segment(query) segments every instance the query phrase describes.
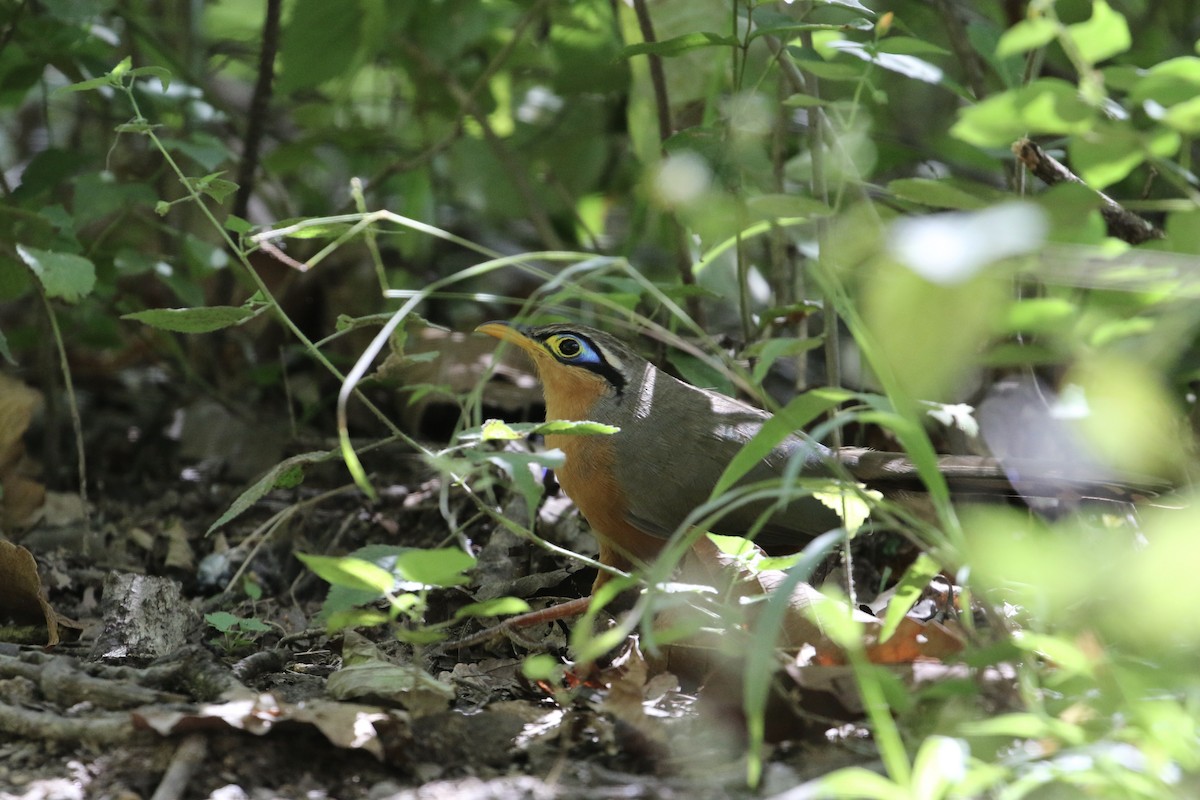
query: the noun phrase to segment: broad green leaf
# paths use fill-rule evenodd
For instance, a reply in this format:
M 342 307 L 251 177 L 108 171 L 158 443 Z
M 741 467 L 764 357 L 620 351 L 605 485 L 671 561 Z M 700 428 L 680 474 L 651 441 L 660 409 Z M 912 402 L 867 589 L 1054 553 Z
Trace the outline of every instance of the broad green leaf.
M 244 512 L 273 489 L 291 487 L 300 483 L 298 472 L 302 475 L 304 468 L 312 464 L 330 460 L 338 455 L 338 451 L 313 451 L 290 457 L 269 470 L 237 498 L 231 505 L 206 531 L 207 536 Z
M 1125 17 L 1110 6 L 1103 0 L 1094 0 L 1092 16 L 1086 21 L 1067 26 L 1066 34 L 1073 42 L 1080 55 L 1090 64 L 1094 64 L 1121 53 L 1129 49 L 1132 43 L 1130 31 Z
M 812 492 L 812 497 L 833 511 L 840 517 L 849 536 L 854 536 L 870 516 L 872 508 L 866 498 L 876 502 L 883 499 L 882 493 L 872 490 L 840 486 L 835 486 L 828 490 Z
M 112 85 L 109 77 L 106 75 L 99 77 L 86 80 L 57 88 L 50 95 L 52 98 L 60 95 L 91 90 Z
M 745 355 L 756 360 L 750 379 L 756 384 L 761 384 L 776 360 L 782 358 L 794 358 L 823 345 L 823 338 L 817 337 L 800 339 L 796 338 L 783 337 L 773 338 L 758 342 L 746 349 Z
M 281 66 L 277 83 L 279 93 L 283 94 L 316 86 L 328 80 L 344 76 L 350 78 L 350 68 L 357 57 L 362 33 L 358 3 L 331 3 L 324 0 L 296 0 L 283 30 L 280 57 Z
M 1084 182 L 1094 189 L 1101 190 L 1123 179 L 1147 158 L 1141 136 L 1128 122 L 1106 123 L 1098 123 L 1092 135 L 1072 138 L 1069 144 L 1070 164 Z M 1174 134 L 1176 147 L 1179 143 L 1178 134 Z
M 469 617 L 476 618 L 521 614 L 530 611 L 530 606 L 525 600 L 514 597 L 500 597 L 466 605 L 458 610 L 453 617 L 457 620 Z
M 129 77 L 135 77 L 150 76 L 158 78 L 161 86 L 161 91 L 166 92 L 170 84 L 171 76 L 171 72 L 164 67 L 156 66 L 147 66 L 133 69 L 128 72 Z
M 134 122 L 119 124 L 114 127 L 114 131 L 121 133 L 138 133 L 142 134 L 147 133 L 161 126 L 144 121 L 134 121 Z
M 153 309 L 122 315 L 122 319 L 137 321 L 158 329 L 181 333 L 205 333 L 234 326 L 239 324 L 262 313 L 262 309 L 251 309 L 244 306 L 213 306 L 197 308 Z
M 224 633 L 231 631 L 239 621 L 238 617 L 231 613 L 223 611 L 219 611 L 209 613 L 204 615 L 205 622 L 218 631 Z
M 1169 106 L 1193 98 L 1200 90 L 1200 58 L 1192 56 L 1183 56 L 1161 62 L 1144 71 L 1135 72 L 1136 78 L 1129 90 L 1129 101 L 1140 105 L 1149 99 L 1163 106 Z
M 1003 193 L 989 187 L 954 179 L 905 178 L 891 181 L 888 185 L 888 190 L 902 199 L 936 208 L 963 210 L 975 210 L 986 207 L 1000 201 L 1005 197 Z
M 1021 21 L 1007 30 L 1001 35 L 995 51 L 997 57 L 1001 59 L 1022 54 L 1030 50 L 1045 46 L 1055 39 L 1060 30 L 1060 24 L 1050 19 L 1040 17 Z
M 746 207 L 752 216 L 757 219 L 824 217 L 834 213 L 828 205 L 814 198 L 798 195 L 766 194 L 752 197 L 747 200 Z
M 351 557 L 335 557 L 307 554 L 296 552 L 296 557 L 321 578 L 332 585 L 358 591 L 373 592 L 380 596 L 391 592 L 395 581 L 393 574 L 371 562 Z
M 1058 332 L 1071 326 L 1080 313 L 1078 305 L 1064 298 L 1043 297 L 1022 299 L 1015 302 L 1006 310 L 1005 318 L 1000 324 L 1001 330 L 1013 333 L 1025 333 L 1042 334 Z
M 464 571 L 472 568 L 476 562 L 475 558 L 462 550 L 454 548 L 443 548 L 439 549 L 409 549 L 399 554 L 396 559 L 396 572 L 406 580 L 429 586 L 443 587 L 459 585 L 467 582 Z
M 1200 132 L 1200 98 L 1191 98 L 1191 99 L 1178 103 L 1168 109 L 1163 118 L 1163 122 L 1174 130 L 1193 136 Z
M 1076 86 L 1056 78 L 1045 78 L 1020 88 L 1006 91 L 964 108 L 951 130 L 952 135 L 968 143 L 981 147 L 1009 147 L 1016 138 L 1028 134 L 1084 134 L 1093 127 L 1096 111 L 1082 99 Z
M 237 184 L 219 177 L 224 172 L 214 172 L 199 178 L 189 177 L 183 180 L 189 190 L 196 193 L 205 194 L 209 196 L 219 203 L 224 201 L 230 195 L 238 190 Z
M 661 57 L 676 56 L 694 49 L 713 46 L 732 47 L 739 44 L 735 37 L 709 32 L 694 32 L 656 42 L 642 42 L 623 47 L 618 58 L 628 58 L 639 55 L 657 55 Z
M 518 440 L 524 438 L 526 434 L 519 432 L 503 421 L 498 419 L 489 419 L 484 422 L 481 429 L 480 440 L 485 442 L 499 440 Z
M 889 602 L 883 625 L 878 636 L 880 642 L 886 642 L 897 630 L 902 620 L 920 597 L 925 588 L 940 571 L 940 565 L 926 553 L 921 553 L 905 572 L 895 590 L 893 598 Z
M 92 292 L 95 284 L 95 267 L 91 261 L 75 254 L 48 251 L 17 244 L 16 251 L 41 284 L 46 295 L 51 298 L 61 299 L 69 303 L 75 303 Z
M 835 798 L 861 798 L 861 800 L 910 800 L 914 797 L 908 791 L 881 774 L 862 767 L 847 767 L 826 774 L 820 778 L 815 796 Z

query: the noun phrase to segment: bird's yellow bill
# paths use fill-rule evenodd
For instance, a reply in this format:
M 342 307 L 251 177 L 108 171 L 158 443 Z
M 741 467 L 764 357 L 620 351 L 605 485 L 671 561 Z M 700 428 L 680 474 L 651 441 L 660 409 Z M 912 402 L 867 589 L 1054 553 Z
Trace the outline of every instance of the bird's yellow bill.
M 537 350 L 537 343 L 508 323 L 494 321 L 481 324 L 475 328 L 475 332 L 484 333 L 500 340 L 512 343 L 529 352 Z

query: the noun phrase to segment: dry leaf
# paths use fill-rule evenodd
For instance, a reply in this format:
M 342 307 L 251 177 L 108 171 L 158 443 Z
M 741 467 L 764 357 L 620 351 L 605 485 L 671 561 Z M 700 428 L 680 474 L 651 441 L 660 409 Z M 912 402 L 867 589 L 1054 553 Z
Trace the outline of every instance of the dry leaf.
M 30 525 L 44 501 L 45 491 L 42 485 L 22 472 L 25 465 L 25 450 L 22 438 L 42 401 L 41 394 L 13 378 L 0 374 L 0 487 L 4 491 L 0 501 L 0 529 L 8 531 Z
M 19 623 L 30 624 L 45 624 L 47 628 L 47 646 L 54 646 L 60 641 L 56 614 L 44 597 L 36 563 L 31 552 L 25 548 L 0 539 L 0 615 L 8 617 Z

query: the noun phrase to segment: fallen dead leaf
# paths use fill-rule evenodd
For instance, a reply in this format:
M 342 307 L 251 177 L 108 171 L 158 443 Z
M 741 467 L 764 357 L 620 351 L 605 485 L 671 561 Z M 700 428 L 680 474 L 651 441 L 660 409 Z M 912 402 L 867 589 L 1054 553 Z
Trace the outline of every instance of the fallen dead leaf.
M 0 490 L 0 530 L 11 531 L 27 527 L 36 521 L 36 513 L 43 505 L 46 489 L 28 474 L 23 437 L 42 400 L 41 394 L 15 379 L 0 373 Z
M 19 623 L 30 624 L 45 624 L 47 629 L 47 646 L 53 646 L 59 644 L 59 634 L 57 616 L 45 598 L 34 557 L 28 549 L 0 539 L 0 615 L 6 616 Z

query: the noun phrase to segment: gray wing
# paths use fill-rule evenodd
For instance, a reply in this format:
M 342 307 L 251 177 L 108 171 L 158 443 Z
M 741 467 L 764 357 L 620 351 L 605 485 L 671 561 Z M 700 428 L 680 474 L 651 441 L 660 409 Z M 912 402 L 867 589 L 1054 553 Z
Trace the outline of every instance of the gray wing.
M 639 397 L 622 398 L 622 402 L 635 403 L 634 421 L 618 435 L 617 469 L 622 486 L 638 486 L 640 491 L 628 492 L 628 521 L 641 529 L 659 536 L 668 537 L 694 508 L 704 503 L 731 460 L 769 417 L 768 413 L 715 392 L 696 389 L 658 371 L 650 385 L 640 387 Z M 775 514 L 756 537 L 758 542 L 767 546 L 796 545 L 841 524 L 835 513 L 814 498 L 806 496 L 793 501 L 782 511 Z M 750 483 L 781 476 L 791 458 L 804 459 L 801 475 L 827 475 L 828 449 L 802 434 L 793 434 L 776 446 L 771 455 L 738 483 Z M 713 526 L 715 532 L 741 536 L 748 531 L 768 504 L 763 502 L 732 511 Z M 688 444 L 680 446 L 680 429 L 686 431 Z

